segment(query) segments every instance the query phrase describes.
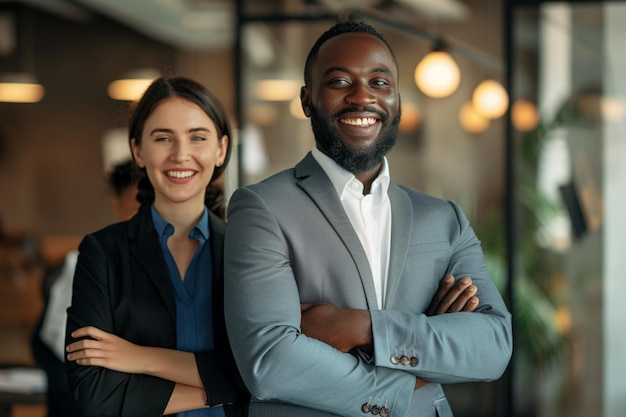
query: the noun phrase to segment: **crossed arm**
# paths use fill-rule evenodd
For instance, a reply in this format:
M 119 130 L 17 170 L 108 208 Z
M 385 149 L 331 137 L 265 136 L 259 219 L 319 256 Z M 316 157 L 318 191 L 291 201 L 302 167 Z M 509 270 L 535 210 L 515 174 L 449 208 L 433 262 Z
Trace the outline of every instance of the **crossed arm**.
M 92 326 L 87 326 L 78 329 L 71 333 L 72 337 L 79 340 L 66 346 L 67 359 L 83 366 L 97 366 L 126 373 L 151 375 L 193 387 L 203 387 L 193 354 L 172 349 L 142 346 L 129 342 L 122 338 Z M 307 335 L 322 341 L 345 353 L 356 347 L 370 352 L 372 348 L 371 322 L 368 310 L 343 309 L 327 303 L 301 303 L 301 330 Z M 475 296 L 476 288 L 469 277 L 465 277 L 455 282 L 454 277 L 448 275 L 441 282 L 426 315 L 434 315 L 460 311 L 472 312 L 478 305 L 479 299 Z
M 319 302 L 301 304 L 301 329 L 304 334 L 324 342 L 343 352 L 348 352 L 355 348 L 359 348 L 367 352 L 371 352 L 373 348 L 373 338 L 369 311 L 356 309 L 343 309 L 328 303 Z M 461 311 L 470 312 L 475 310 L 479 303 L 479 299 L 475 296 L 477 289 L 472 283 L 471 278 L 465 277 L 455 282 L 454 276 L 448 275 L 442 280 L 438 289 L 431 302 L 426 314 L 430 316 Z
M 166 408 L 164 414 L 170 414 L 205 407 L 207 400 L 205 392 L 198 370 L 195 358 L 193 353 L 163 348 L 140 346 L 115 335 L 101 330 L 92 326 L 88 326 L 77 329 L 70 334 L 75 339 L 85 338 L 70 344 L 66 347 L 67 359 L 83 366 L 97 366 L 116 371 L 132 374 L 143 374 L 159 377 L 176 383 Z
M 96 366 L 124 373 L 150 375 L 173 381 L 176 385 L 164 413 L 169 414 L 205 406 L 206 396 L 193 353 L 171 349 L 141 346 L 92 326 L 86 326 L 78 329 L 71 333 L 72 337 L 79 340 L 67 345 L 67 359 L 83 366 Z M 342 309 L 327 303 L 308 303 L 301 305 L 302 313 L 301 330 L 309 336 L 322 341 L 342 351 L 346 352 L 358 347 L 367 351 L 372 350 L 372 337 L 370 316 L 366 310 Z M 433 315 L 456 311 L 473 311 L 478 304 L 478 299 L 475 295 L 476 288 L 468 276 L 455 282 L 453 276 L 447 276 L 441 282 L 428 310 L 428 315 Z M 426 383 L 418 378 L 416 382 L 416 388 Z
M 354 309 L 343 309 L 328 303 L 321 302 L 317 303 L 307 303 L 301 305 L 301 331 L 308 336 L 319 340 L 343 352 L 348 352 L 356 348 L 372 353 L 373 349 L 373 337 L 370 313 L 366 310 Z M 461 311 L 470 312 L 474 311 L 479 304 L 479 300 L 475 295 L 477 290 L 470 277 L 464 277 L 456 281 L 452 275 L 448 275 L 442 280 L 438 289 L 431 302 L 426 314 L 430 316 Z M 416 377 L 415 389 L 419 388 L 428 382 Z

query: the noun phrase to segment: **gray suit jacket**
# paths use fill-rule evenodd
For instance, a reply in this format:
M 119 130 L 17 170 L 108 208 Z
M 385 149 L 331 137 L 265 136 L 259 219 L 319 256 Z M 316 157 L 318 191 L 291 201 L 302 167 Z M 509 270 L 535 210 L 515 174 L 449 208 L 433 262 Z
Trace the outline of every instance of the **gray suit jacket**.
M 225 247 L 225 317 L 234 355 L 243 378 L 255 398 L 249 416 L 364 416 L 363 405 L 386 407 L 390 416 L 450 417 L 452 413 L 440 384 L 499 379 L 507 366 L 512 350 L 511 317 L 486 270 L 480 243 L 458 206 L 392 182 L 388 190 L 392 209 L 391 257 L 385 308 L 377 309 L 374 285 L 366 255 L 329 179 L 310 153 L 294 168 L 280 173 L 256 185 L 238 189 L 230 199 Z M 347 308 L 368 309 L 371 315 L 374 344 L 374 357 L 339 351 L 300 332 L 300 303 L 323 301 Z M 424 314 L 441 280 L 448 272 L 457 277 L 470 276 L 478 288 L 479 308 L 475 313 L 455 313 L 429 317 Z M 417 358 L 416 366 L 399 363 L 392 359 L 395 353 Z M 414 392 L 415 377 L 431 382 Z

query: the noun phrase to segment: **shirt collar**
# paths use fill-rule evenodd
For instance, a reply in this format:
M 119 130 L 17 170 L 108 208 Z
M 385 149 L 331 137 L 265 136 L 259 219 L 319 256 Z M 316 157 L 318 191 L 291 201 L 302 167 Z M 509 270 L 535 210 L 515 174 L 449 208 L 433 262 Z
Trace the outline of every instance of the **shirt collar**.
M 354 175 L 339 165 L 331 158 L 322 152 L 315 146 L 312 150 L 312 155 L 330 179 L 338 195 L 342 197 L 344 193 L 348 188 L 349 184 L 354 181 L 359 182 Z M 372 184 L 371 193 L 378 193 L 379 191 L 383 194 L 387 194 L 390 181 L 389 167 L 387 158 L 383 156 L 383 163 L 380 171 L 377 177 Z
M 172 235 L 174 231 L 174 227 L 161 216 L 156 210 L 153 202 L 151 205 L 151 210 L 154 226 L 160 239 L 166 236 L 168 237 Z M 193 239 L 202 239 L 207 240 L 209 236 L 209 226 L 208 211 L 206 207 L 205 207 L 200 219 L 191 231 L 189 237 Z

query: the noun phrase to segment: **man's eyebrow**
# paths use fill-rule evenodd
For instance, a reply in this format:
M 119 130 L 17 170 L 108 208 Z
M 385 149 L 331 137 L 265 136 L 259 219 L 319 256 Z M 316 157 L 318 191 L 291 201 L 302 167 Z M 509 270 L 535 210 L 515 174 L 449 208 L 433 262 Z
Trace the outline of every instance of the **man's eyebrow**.
M 350 71 L 345 67 L 333 66 L 335 67 L 330 67 L 325 70 L 323 75 L 325 76 L 333 72 L 342 72 L 349 73 Z
M 351 73 L 351 72 L 347 67 L 335 66 L 334 67 L 330 67 L 324 71 L 324 76 L 326 76 L 331 73 L 336 71 L 338 72 Z M 389 68 L 385 67 L 376 67 L 370 71 L 371 74 L 378 73 L 382 73 L 390 76 L 394 76 L 392 72 Z
M 391 76 L 393 76 L 393 74 L 391 70 L 389 68 L 385 67 L 378 67 L 380 68 L 375 68 L 370 72 L 373 73 L 382 73 Z

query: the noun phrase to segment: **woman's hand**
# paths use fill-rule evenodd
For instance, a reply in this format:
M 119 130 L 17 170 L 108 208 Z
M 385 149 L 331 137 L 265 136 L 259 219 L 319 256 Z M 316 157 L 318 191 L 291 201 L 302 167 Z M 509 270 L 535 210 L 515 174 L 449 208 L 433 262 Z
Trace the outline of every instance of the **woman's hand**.
M 197 367 L 194 353 L 171 349 L 136 345 L 120 337 L 92 326 L 88 326 L 75 330 L 71 335 L 75 339 L 86 338 L 69 344 L 66 348 L 68 360 L 73 361 L 82 366 L 98 366 L 111 370 L 133 374 L 143 374 L 150 375 L 193 387 L 204 388 Z
M 84 338 L 84 339 L 69 344 L 66 348 L 68 360 L 73 361 L 82 366 L 98 366 L 117 371 L 136 374 L 145 373 L 149 372 L 148 365 L 149 361 L 148 356 L 144 351 L 144 347 L 131 343 L 122 338 L 92 326 L 88 326 L 77 329 L 71 335 L 75 339 Z

